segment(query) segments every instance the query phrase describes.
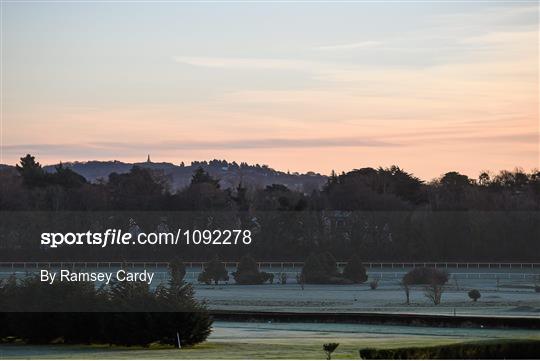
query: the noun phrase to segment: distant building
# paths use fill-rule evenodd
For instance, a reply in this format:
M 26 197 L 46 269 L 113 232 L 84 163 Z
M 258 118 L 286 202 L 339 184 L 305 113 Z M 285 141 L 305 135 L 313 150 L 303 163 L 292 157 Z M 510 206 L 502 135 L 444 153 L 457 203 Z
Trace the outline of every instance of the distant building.
M 147 160 L 146 163 L 151 163 L 150 155 L 148 154 Z

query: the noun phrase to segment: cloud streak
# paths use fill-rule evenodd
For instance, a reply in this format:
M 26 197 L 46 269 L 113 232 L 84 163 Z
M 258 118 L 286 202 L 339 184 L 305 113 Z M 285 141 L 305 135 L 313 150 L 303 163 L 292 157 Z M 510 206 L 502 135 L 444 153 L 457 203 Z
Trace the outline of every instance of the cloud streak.
M 242 139 L 223 141 L 207 141 L 197 142 L 189 141 L 141 142 L 96 142 L 81 144 L 23 144 L 5 145 L 4 150 L 7 154 L 22 155 L 28 153 L 63 154 L 72 152 L 77 153 L 88 151 L 98 154 L 114 153 L 144 149 L 169 151 L 178 150 L 186 150 L 191 151 L 208 150 L 291 149 L 320 148 L 385 148 L 406 147 L 410 146 L 410 141 L 417 143 L 463 142 L 498 143 L 538 144 L 539 134 L 535 132 L 499 135 L 459 136 L 447 136 L 449 132 L 443 132 L 437 137 L 432 134 L 426 138 L 422 133 L 415 134 L 389 135 L 390 141 L 384 141 L 371 138 L 350 137 L 318 138 L 270 138 L 246 140 Z
M 328 51 L 350 50 L 355 49 L 373 48 L 382 44 L 382 42 L 376 41 L 365 41 L 361 42 L 349 43 L 333 45 L 321 46 L 314 48 L 315 50 Z
M 214 141 L 195 142 L 189 141 L 169 141 L 153 143 L 97 142 L 82 144 L 28 144 L 8 145 L 4 146 L 4 150 L 9 153 L 42 152 L 48 153 L 61 152 L 67 152 L 75 150 L 90 149 L 98 151 L 116 151 L 140 149 L 169 150 L 213 150 L 236 149 L 275 149 L 314 148 L 326 148 L 330 147 L 334 148 L 353 147 L 392 147 L 401 146 L 397 143 L 392 143 L 371 139 L 349 138 L 309 138 L 305 139 L 283 138 L 269 138 L 265 139 Z
M 176 56 L 172 58 L 178 63 L 195 66 L 215 68 L 234 69 L 266 69 L 289 70 L 300 70 L 313 67 L 314 63 L 302 60 L 288 59 L 262 58 L 236 57 L 212 57 L 190 56 Z

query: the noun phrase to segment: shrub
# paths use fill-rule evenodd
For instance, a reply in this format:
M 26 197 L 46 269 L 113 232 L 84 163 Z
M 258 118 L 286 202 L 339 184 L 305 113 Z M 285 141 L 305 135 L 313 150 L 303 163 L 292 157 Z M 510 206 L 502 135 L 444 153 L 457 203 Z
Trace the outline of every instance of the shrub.
M 475 302 L 481 297 L 481 293 L 478 290 L 474 289 L 472 291 L 471 289 L 468 293 L 469 298 L 470 298 Z
M 280 278 L 280 283 L 282 284 L 286 284 L 287 282 L 287 274 L 285 273 L 281 273 Z
M 205 308 L 194 299 L 194 292 L 191 285 L 178 280 L 178 276 L 172 274 L 168 284 L 159 286 L 153 291 L 146 282 L 113 282 L 107 287 L 96 289 L 93 282 L 59 282 L 52 284 L 47 284 L 40 281 L 39 276 L 31 277 L 19 281 L 11 280 L 0 283 L 0 322 L 0 338 L 10 336 L 22 339 L 29 343 L 50 343 L 59 339 L 68 344 L 93 343 L 105 343 L 121 345 L 138 345 L 145 346 L 154 342 L 175 345 L 177 332 L 183 345 L 190 345 L 204 341 L 210 333 L 212 321 Z
M 171 281 L 179 283 L 182 282 L 184 278 L 186 273 L 186 269 L 184 264 L 180 259 L 176 258 L 169 263 L 169 273 L 171 277 Z
M 382 349 L 375 349 L 371 348 L 359 350 L 360 359 L 468 359 L 535 359 L 540 353 L 540 341 L 536 340 L 495 340 L 497 341 L 471 342 L 437 346 L 419 347 L 413 347 Z
M 373 290 L 377 289 L 379 284 L 379 280 L 377 279 L 375 279 L 371 281 L 370 284 L 369 283 L 371 289 Z
M 320 255 L 316 254 L 311 254 L 306 260 L 303 268 L 298 278 L 306 283 L 328 283 L 329 276 L 326 271 L 321 261 Z
M 403 289 L 405 293 L 406 299 L 406 304 L 409 305 L 410 303 L 410 288 L 408 282 L 407 284 L 405 280 L 402 280 L 400 283 L 400 284 Z
M 327 360 L 331 360 L 331 354 L 336 350 L 339 345 L 339 343 L 327 343 L 323 345 L 323 350 L 325 351 L 327 358 Z
M 343 272 L 343 276 L 348 279 L 355 283 L 364 283 L 368 278 L 365 268 L 360 260 L 359 256 L 355 254 L 351 258 L 345 267 Z
M 305 280 L 303 272 L 301 272 L 296 274 L 296 279 L 297 283 L 301 285 L 302 289 L 304 289 Z
M 337 268 L 337 264 L 333 256 L 330 253 L 326 252 L 325 253 L 311 254 L 306 260 L 300 276 L 305 283 L 345 283 L 343 278 L 341 278 Z
M 203 271 L 204 272 L 199 273 L 197 279 L 199 283 L 203 283 L 211 286 L 212 280 L 209 274 L 208 273 Z
M 232 274 L 237 284 L 261 284 L 271 280 L 273 280 L 273 274 L 265 272 L 259 271 L 258 266 L 256 262 L 253 258 L 248 255 L 243 256 L 238 265 L 237 271 Z
M 198 281 L 202 283 L 211 284 L 212 280 L 216 285 L 221 281 L 228 281 L 229 279 L 228 273 L 225 267 L 225 263 L 220 262 L 216 256 L 210 261 L 204 265 L 204 270 L 200 273 L 198 277 Z
M 339 271 L 338 271 L 336 259 L 334 257 L 330 252 L 324 252 L 319 255 L 319 257 L 325 273 L 332 277 L 338 276 L 339 275 Z
M 449 277 L 447 272 L 433 268 L 419 267 L 421 268 L 415 268 L 409 271 L 402 279 L 402 283 L 408 285 L 416 285 L 420 284 L 429 285 L 443 285 L 448 282 Z

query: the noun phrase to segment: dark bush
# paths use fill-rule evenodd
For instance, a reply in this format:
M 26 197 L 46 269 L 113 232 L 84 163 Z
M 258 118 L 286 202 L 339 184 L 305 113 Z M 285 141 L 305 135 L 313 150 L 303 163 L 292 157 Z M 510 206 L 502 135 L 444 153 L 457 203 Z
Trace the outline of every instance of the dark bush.
M 328 283 L 329 276 L 326 272 L 325 268 L 321 261 L 320 255 L 316 254 L 311 254 L 306 260 L 303 268 L 300 275 L 296 277 L 306 283 Z
M 355 254 L 351 258 L 345 267 L 343 271 L 343 277 L 350 280 L 355 283 L 364 283 L 368 278 L 366 270 L 361 261 L 359 256 Z
M 344 284 L 361 283 L 367 281 L 367 274 L 365 269 L 360 261 L 358 256 L 353 256 L 350 261 L 346 266 L 343 273 L 339 273 L 335 258 L 328 252 L 322 253 L 313 253 L 305 261 L 301 274 L 297 278 L 308 284 Z
M 271 280 L 273 281 L 273 274 L 265 272 L 259 271 L 257 263 L 253 258 L 248 255 L 242 257 L 238 265 L 237 271 L 232 274 L 237 284 L 261 284 Z
M 337 268 L 337 264 L 333 256 L 330 253 L 326 252 L 325 253 L 311 254 L 306 260 L 300 276 L 305 283 L 311 283 L 313 284 L 320 283 L 324 284 L 329 283 L 349 283 L 352 281 L 346 281 L 341 277 Z
M 184 278 L 186 273 L 186 269 L 184 264 L 180 259 L 176 258 L 169 263 L 169 273 L 172 281 L 175 282 L 182 282 Z
M 363 349 L 359 351 L 360 359 L 536 359 L 540 353 L 540 341 L 536 340 L 496 340 L 494 341 L 462 343 L 457 344 L 426 347 L 417 347 L 386 349 Z
M 166 344 L 176 344 L 177 332 L 183 345 L 190 345 L 204 341 L 210 332 L 212 322 L 205 308 L 194 299 L 192 287 L 179 279 L 181 272 L 170 278 L 169 284 L 160 286 L 155 290 L 150 290 L 147 283 L 127 282 L 115 282 L 106 288 L 95 289 L 94 283 L 76 282 L 58 282 L 51 285 L 40 281 L 39 277 L 31 277 L 21 280 L 10 279 L 0 284 L 0 338 L 11 337 L 19 338 L 29 343 L 48 343 L 59 340 L 69 344 L 84 343 L 105 343 L 123 345 L 147 345 L 154 342 Z
M 319 255 L 321 262 L 326 274 L 327 274 L 332 277 L 339 276 L 339 272 L 337 267 L 337 263 L 335 257 L 329 252 L 324 252 Z
M 325 343 L 327 344 L 323 344 L 323 350 L 325 351 L 327 358 L 327 360 L 331 360 L 331 356 L 334 351 L 336 350 L 339 345 L 339 343 Z
M 198 276 L 198 281 L 202 283 L 211 284 L 213 280 L 216 285 L 221 281 L 228 281 L 229 279 L 228 273 L 225 267 L 225 263 L 220 262 L 216 255 L 211 261 L 207 262 L 204 266 L 204 270 Z
M 379 280 L 377 279 L 375 279 L 371 281 L 370 284 L 369 283 L 371 289 L 373 290 L 377 289 L 379 284 Z
M 481 293 L 478 290 L 474 289 L 472 291 L 471 289 L 468 293 L 469 298 L 470 298 L 475 302 L 481 297 Z
M 409 271 L 402 279 L 402 283 L 408 285 L 443 285 L 448 282 L 449 277 L 448 272 L 433 268 L 419 267 L 421 268 L 415 268 Z

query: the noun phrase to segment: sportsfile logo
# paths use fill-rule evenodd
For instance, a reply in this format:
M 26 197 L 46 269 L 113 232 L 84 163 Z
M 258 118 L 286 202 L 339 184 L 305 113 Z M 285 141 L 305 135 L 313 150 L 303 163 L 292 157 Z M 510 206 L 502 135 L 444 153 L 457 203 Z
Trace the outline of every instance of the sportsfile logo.
M 248 245 L 252 243 L 252 232 L 249 230 L 238 229 L 212 230 L 186 230 L 178 229 L 175 233 L 171 232 L 153 232 L 149 233 L 139 232 L 135 234 L 130 232 L 126 232 L 119 229 L 108 229 L 104 232 L 81 232 L 55 233 L 47 232 L 41 233 L 41 245 L 51 248 L 57 248 L 63 245 L 71 246 L 76 245 L 80 246 L 85 245 L 105 247 L 116 245 L 124 246 L 129 245 L 177 245 L 181 244 L 188 245 Z

